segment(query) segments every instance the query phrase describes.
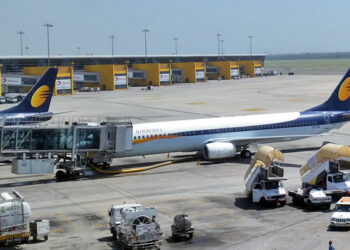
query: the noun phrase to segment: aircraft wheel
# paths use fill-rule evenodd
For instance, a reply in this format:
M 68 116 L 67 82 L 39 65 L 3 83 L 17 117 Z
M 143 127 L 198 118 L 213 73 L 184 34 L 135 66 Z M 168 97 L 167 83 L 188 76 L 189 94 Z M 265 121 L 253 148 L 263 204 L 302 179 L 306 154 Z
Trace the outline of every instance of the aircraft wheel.
M 252 155 L 250 151 L 245 149 L 241 151 L 241 157 L 246 159 L 251 158 L 251 154 Z

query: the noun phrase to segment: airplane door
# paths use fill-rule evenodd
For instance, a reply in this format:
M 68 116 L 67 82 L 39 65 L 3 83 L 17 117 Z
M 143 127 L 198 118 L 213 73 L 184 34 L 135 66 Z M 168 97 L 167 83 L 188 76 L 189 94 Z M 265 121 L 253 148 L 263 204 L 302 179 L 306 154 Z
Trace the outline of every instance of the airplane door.
M 324 114 L 325 125 L 325 129 L 326 127 L 327 129 L 331 127 L 330 120 L 330 116 L 328 114 Z

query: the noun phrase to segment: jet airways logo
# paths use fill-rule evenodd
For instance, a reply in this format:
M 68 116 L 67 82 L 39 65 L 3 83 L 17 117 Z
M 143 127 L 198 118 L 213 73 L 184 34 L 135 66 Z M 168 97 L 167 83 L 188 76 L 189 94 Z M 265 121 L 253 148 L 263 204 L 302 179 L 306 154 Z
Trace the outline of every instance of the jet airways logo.
M 31 103 L 32 107 L 36 108 L 41 106 L 46 100 L 49 96 L 50 94 L 49 87 L 46 85 L 44 85 L 42 86 L 36 90 L 31 99 Z
M 350 96 L 350 77 L 349 77 L 345 79 L 341 86 L 339 90 L 338 96 L 341 101 L 343 101 L 347 100 Z

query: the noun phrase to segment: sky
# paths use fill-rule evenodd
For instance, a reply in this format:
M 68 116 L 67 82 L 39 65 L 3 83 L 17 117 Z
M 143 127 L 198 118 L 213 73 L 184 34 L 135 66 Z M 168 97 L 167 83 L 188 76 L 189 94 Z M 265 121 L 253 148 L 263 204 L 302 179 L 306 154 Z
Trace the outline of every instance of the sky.
M 50 30 L 50 49 L 51 55 L 77 55 L 80 46 L 79 54 L 111 55 L 111 35 L 114 35 L 114 55 L 144 55 L 144 36 L 143 29 L 149 29 L 147 35 L 148 55 L 172 54 L 175 50 L 174 38 L 178 37 L 178 54 L 216 54 L 218 50 L 217 33 L 221 34 L 220 40 L 224 40 L 223 47 L 225 54 L 244 54 L 249 53 L 249 34 L 252 38 L 252 52 L 258 54 L 269 54 L 319 52 L 350 52 L 350 38 L 348 13 L 350 8 L 350 1 L 346 0 L 329 1 L 323 0 L 212 0 L 55 0 L 0 0 L 0 56 L 20 56 L 20 38 L 19 31 L 24 31 L 23 40 L 23 51 L 26 55 L 25 47 L 29 47 L 27 55 L 47 55 L 47 36 L 46 29 L 43 25 L 47 23 L 54 25 Z

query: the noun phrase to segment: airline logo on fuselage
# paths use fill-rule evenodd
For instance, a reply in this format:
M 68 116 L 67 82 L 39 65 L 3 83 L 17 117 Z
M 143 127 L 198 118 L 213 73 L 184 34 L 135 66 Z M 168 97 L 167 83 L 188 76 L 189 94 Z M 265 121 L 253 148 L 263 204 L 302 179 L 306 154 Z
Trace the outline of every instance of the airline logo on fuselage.
M 46 85 L 44 85 L 42 86 L 36 90 L 31 99 L 31 106 L 35 108 L 40 107 L 46 100 L 50 95 L 51 93 L 49 87 Z
M 345 79 L 342 84 L 339 90 L 338 96 L 340 101 L 346 101 L 350 96 L 350 77 L 349 77 Z

